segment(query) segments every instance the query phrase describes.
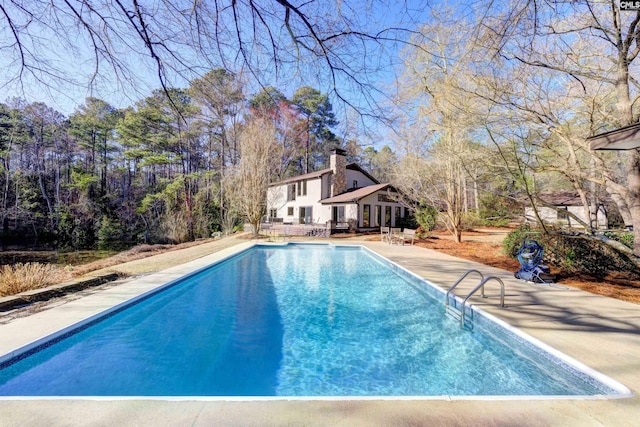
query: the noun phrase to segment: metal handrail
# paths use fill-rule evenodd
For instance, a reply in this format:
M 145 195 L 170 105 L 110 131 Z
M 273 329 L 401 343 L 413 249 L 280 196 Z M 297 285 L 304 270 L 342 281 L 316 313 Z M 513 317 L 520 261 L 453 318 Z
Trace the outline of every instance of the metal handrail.
M 461 308 L 461 326 L 464 327 L 465 313 L 465 306 L 468 299 L 479 289 L 484 287 L 484 284 L 490 280 L 494 279 L 498 281 L 501 289 L 500 294 L 500 307 L 505 307 L 504 302 L 504 285 L 503 281 L 499 278 L 495 276 L 490 276 L 483 279 L 466 297 L 463 301 Z
M 450 294 L 453 290 L 465 277 L 471 273 L 475 273 L 479 274 L 481 279 L 480 279 L 482 284 L 484 279 L 484 278 L 483 274 L 479 271 L 474 269 L 470 269 L 463 274 L 448 290 L 446 294 L 445 308 L 448 308 L 449 304 L 449 296 Z M 483 288 L 482 295 L 484 298 L 484 290 Z

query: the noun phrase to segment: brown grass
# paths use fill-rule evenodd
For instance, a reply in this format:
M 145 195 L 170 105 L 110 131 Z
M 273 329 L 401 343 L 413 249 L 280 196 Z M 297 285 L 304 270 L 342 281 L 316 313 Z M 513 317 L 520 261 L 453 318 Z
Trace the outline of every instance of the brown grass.
M 42 288 L 67 281 L 104 268 L 111 267 L 124 263 L 153 256 L 158 254 L 191 247 L 215 240 L 216 239 L 206 239 L 175 245 L 153 245 L 143 244 L 111 257 L 76 266 L 69 266 L 65 268 L 59 265 L 35 262 L 17 263 L 9 265 L 0 266 L 0 297 L 12 295 L 31 290 Z
M 99 270 L 132 261 L 149 257 L 163 253 L 187 248 L 209 242 L 216 239 L 204 239 L 193 242 L 189 242 L 175 245 L 166 245 L 160 244 L 152 245 L 144 244 L 136 246 L 126 251 L 111 257 L 85 264 L 73 267 L 72 273 L 75 278 L 89 273 L 93 271 Z
M 70 274 L 62 268 L 54 265 L 37 263 L 18 263 L 13 265 L 0 266 L 0 296 L 8 296 L 35 289 L 46 287 L 70 279 Z

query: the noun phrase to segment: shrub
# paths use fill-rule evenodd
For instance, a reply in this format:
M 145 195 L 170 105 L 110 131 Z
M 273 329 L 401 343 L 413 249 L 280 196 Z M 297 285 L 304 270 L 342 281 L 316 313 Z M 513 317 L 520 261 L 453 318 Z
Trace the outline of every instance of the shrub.
M 91 215 L 74 214 L 66 207 L 62 207 L 58 209 L 58 225 L 55 232 L 56 238 L 56 247 L 63 249 L 72 249 L 76 250 L 80 249 L 95 248 L 96 240 L 95 226 L 94 221 Z
M 46 287 L 70 279 L 70 274 L 62 268 L 47 264 L 35 263 L 17 263 L 19 264 L 0 266 L 0 296 L 5 296 L 12 295 L 31 290 Z
M 189 236 L 188 221 L 186 215 L 182 212 L 165 214 L 162 219 L 162 228 L 166 236 L 170 242 L 177 244 L 186 242 L 190 240 Z
M 605 232 L 604 235 L 609 238 L 617 241 L 623 244 L 632 249 L 633 249 L 633 245 L 634 241 L 633 232 L 621 231 L 623 232 Z
M 98 243 L 98 248 L 101 250 L 120 250 L 124 249 L 128 246 L 128 242 L 125 241 L 123 227 L 117 220 L 114 220 L 105 215 L 101 218 L 100 225 L 97 233 Z
M 465 214 L 463 220 L 463 224 L 466 229 L 471 229 L 477 227 L 506 227 L 510 222 L 509 218 L 499 217 L 488 218 L 484 218 L 477 213 L 471 212 Z
M 528 225 L 524 225 L 514 230 L 507 234 L 502 243 L 503 247 L 503 252 L 508 256 L 512 258 L 516 258 L 518 252 L 523 242 L 527 238 L 532 238 L 537 239 L 536 235 L 540 233 L 534 233 Z
M 197 198 L 193 213 L 194 237 L 199 238 L 205 238 L 210 236 L 215 232 L 222 232 L 220 223 L 221 219 L 221 214 L 220 209 L 213 200 L 206 200 L 201 193 Z
M 438 214 L 437 210 L 432 206 L 426 205 L 416 209 L 415 214 L 415 218 L 417 222 L 422 228 L 425 232 L 433 231 L 436 225 Z
M 626 271 L 639 278 L 640 273 L 626 255 L 622 254 L 611 247 L 601 242 L 576 235 L 564 234 L 557 229 L 548 234 L 532 232 L 528 227 L 522 227 L 509 233 L 503 242 L 504 252 L 514 259 L 525 238 L 532 238 L 542 245 L 545 251 L 544 263 L 559 268 L 568 273 L 575 274 L 586 274 L 598 277 L 603 277 L 610 272 L 621 271 Z
M 522 208 L 520 204 L 501 194 L 500 193 L 505 191 L 505 189 L 497 189 L 496 192 L 487 192 L 482 194 L 479 201 L 478 217 L 482 219 L 492 219 L 509 218 L 520 213 Z
M 480 224 L 478 224 L 479 226 L 496 227 L 506 227 L 511 223 L 510 219 L 506 218 L 502 218 L 500 219 L 486 219 L 482 220 Z
M 413 215 L 407 215 L 407 216 L 397 219 L 396 220 L 396 226 L 405 229 L 416 229 L 421 226 L 420 225 L 416 220 L 415 216 Z
M 419 239 L 424 239 L 430 237 L 431 233 L 430 231 L 426 230 L 421 226 L 419 226 L 416 230 L 416 237 Z

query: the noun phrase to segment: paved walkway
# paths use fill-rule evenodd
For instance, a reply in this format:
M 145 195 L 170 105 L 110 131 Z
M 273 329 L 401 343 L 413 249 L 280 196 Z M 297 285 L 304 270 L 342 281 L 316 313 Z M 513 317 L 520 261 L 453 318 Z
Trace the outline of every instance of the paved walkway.
M 32 400 L 0 401 L 0 426 L 27 425 L 247 425 L 320 425 L 343 426 L 366 425 L 397 426 L 407 425 L 560 426 L 637 426 L 640 419 L 640 396 L 630 398 L 606 400 L 533 400 L 524 401 L 440 400 L 414 401 L 395 400 L 321 401 L 256 401 L 252 402 L 216 401 L 174 401 L 125 400 L 117 401 L 67 400 Z M 640 388 L 640 305 L 633 304 L 590 294 L 579 290 L 528 284 L 514 279 L 511 273 L 459 259 L 438 252 L 411 246 L 393 246 L 377 242 L 359 242 L 445 289 L 468 269 L 474 268 L 503 278 L 507 289 L 505 310 L 497 307 L 497 290 L 487 286 L 488 299 L 472 298 L 473 303 L 546 343 L 627 386 L 636 394 Z M 119 302 L 232 253 L 252 243 L 244 241 L 238 245 L 139 279 L 0 326 L 0 354 Z M 457 294 L 464 294 L 467 290 L 464 281 Z M 340 238 L 336 243 L 352 243 Z

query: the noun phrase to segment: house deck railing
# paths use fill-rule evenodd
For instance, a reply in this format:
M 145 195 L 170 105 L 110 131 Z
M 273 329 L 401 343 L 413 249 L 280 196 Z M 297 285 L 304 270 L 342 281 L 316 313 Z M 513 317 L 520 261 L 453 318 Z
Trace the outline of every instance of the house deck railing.
M 271 223 L 265 223 L 261 224 L 261 232 L 270 236 L 277 237 L 302 236 L 325 237 L 329 237 L 331 230 L 326 224 L 286 224 L 273 222 Z
M 329 221 L 329 225 L 332 234 L 336 232 L 346 232 L 350 230 L 350 225 L 348 222 L 344 221 L 341 222 L 337 221 Z

